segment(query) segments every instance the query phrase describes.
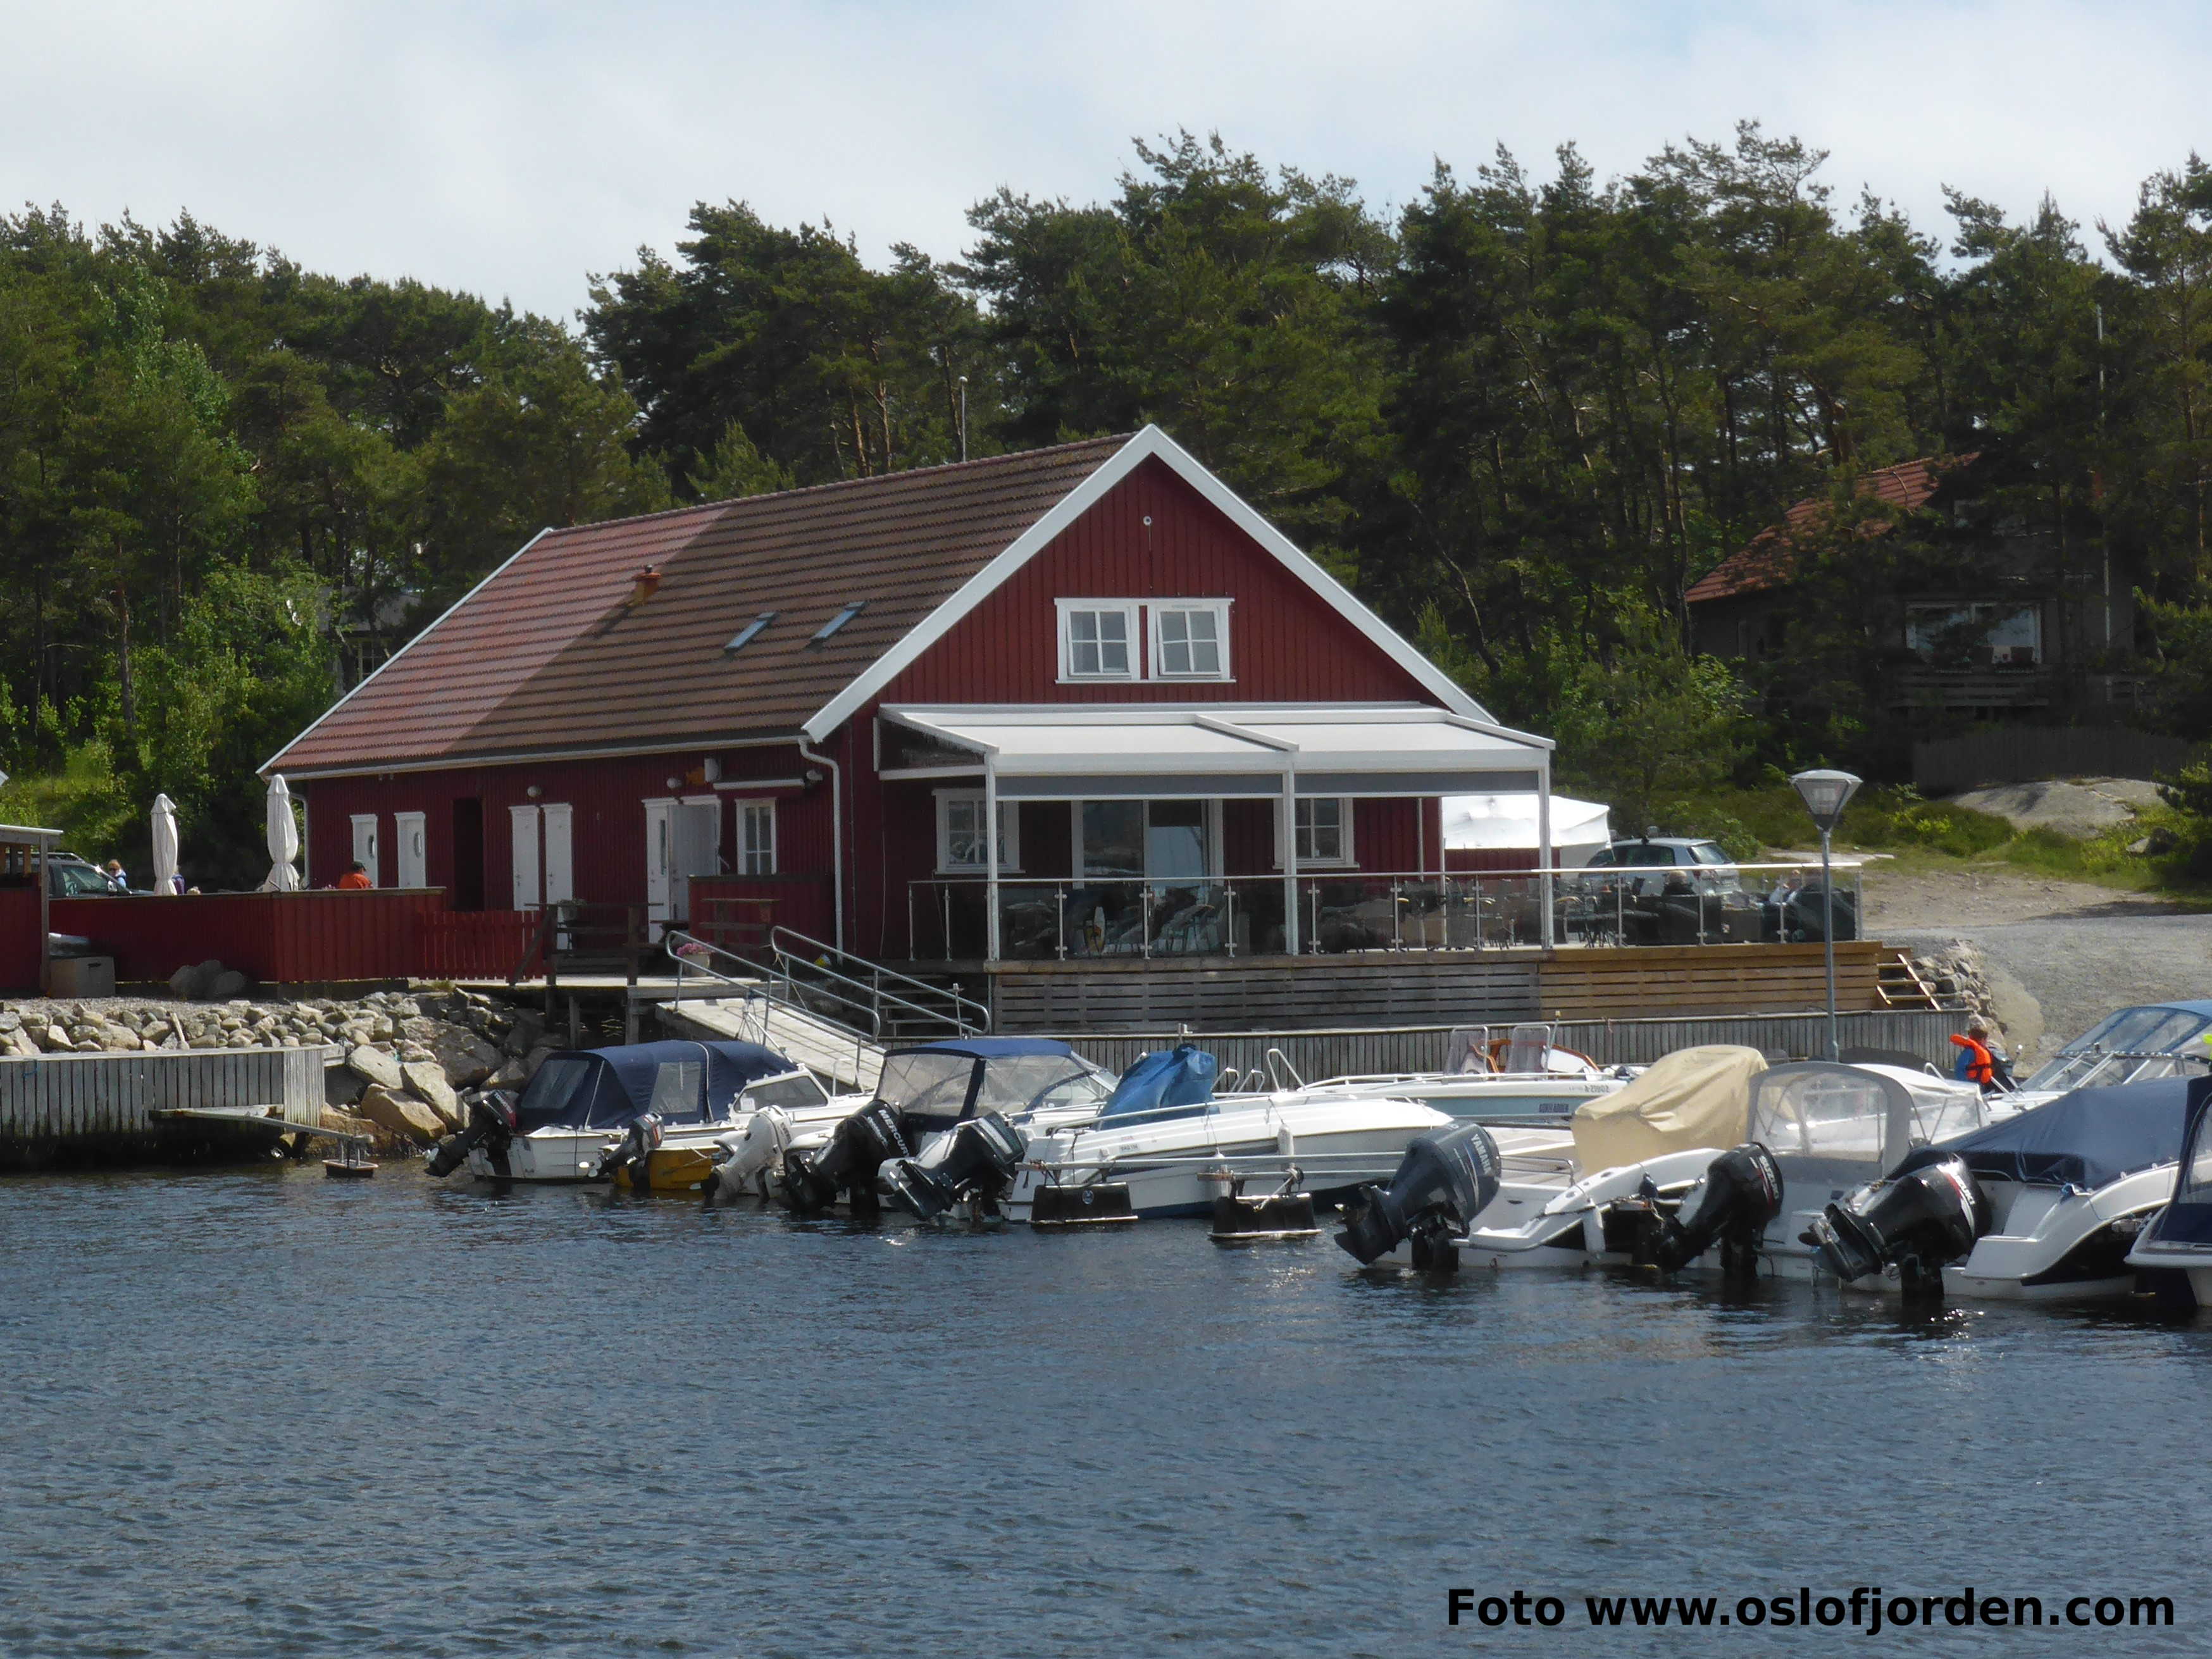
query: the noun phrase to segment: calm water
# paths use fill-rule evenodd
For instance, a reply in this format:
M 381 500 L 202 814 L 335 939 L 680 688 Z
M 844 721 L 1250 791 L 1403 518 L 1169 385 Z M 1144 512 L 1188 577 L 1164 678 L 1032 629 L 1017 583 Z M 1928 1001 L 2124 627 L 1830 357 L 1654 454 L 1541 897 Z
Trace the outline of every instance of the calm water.
M 31 1655 L 1147 1654 L 1837 1651 L 2201 1652 L 2212 1624 L 2203 1425 L 2212 1413 L 2212 1322 L 1984 1310 L 1923 1320 L 1784 1286 L 1738 1299 L 1603 1275 L 1470 1275 L 1446 1284 L 1360 1275 L 1332 1245 L 1224 1251 L 1182 1223 L 1085 1237 L 935 1236 L 543 1189 L 502 1199 L 391 1167 L 363 1187 L 326 1184 L 319 1170 L 9 1182 L 0 1192 L 0 1652 Z M 1583 1595 L 1885 1589 L 1946 1592 L 1970 1582 L 1982 1591 L 2172 1595 L 2172 1632 L 1590 1632 Z M 1565 1596 L 1572 1616 L 1555 1632 L 1445 1627 L 1450 1585 Z

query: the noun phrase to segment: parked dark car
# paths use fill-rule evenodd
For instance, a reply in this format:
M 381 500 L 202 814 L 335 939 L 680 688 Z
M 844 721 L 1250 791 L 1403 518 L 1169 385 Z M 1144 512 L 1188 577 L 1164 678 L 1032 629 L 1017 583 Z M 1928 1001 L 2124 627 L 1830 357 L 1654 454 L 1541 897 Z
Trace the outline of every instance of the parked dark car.
M 1717 842 L 1702 838 L 1654 837 L 1615 841 L 1592 857 L 1583 876 L 1570 878 L 1573 890 L 1568 919 L 1584 935 L 1599 939 L 1616 934 L 1624 945 L 1663 945 L 1754 941 L 1764 936 L 1760 900 L 1746 888 L 1735 863 Z

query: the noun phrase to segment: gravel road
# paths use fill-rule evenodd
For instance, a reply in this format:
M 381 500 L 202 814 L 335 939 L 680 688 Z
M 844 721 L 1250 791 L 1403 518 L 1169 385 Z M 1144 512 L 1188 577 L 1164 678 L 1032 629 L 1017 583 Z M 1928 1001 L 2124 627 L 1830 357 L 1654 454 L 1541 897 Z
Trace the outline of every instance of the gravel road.
M 1866 877 L 1870 933 L 1886 942 L 1919 948 L 1944 939 L 1965 938 L 1978 946 L 1996 971 L 2014 982 L 1996 984 L 1997 1013 L 2020 1060 L 2042 1059 L 2111 1012 L 2130 1003 L 2179 999 L 2212 999 L 2212 915 L 2191 914 L 2096 886 L 1997 872 L 1938 876 L 1892 874 L 1875 865 Z

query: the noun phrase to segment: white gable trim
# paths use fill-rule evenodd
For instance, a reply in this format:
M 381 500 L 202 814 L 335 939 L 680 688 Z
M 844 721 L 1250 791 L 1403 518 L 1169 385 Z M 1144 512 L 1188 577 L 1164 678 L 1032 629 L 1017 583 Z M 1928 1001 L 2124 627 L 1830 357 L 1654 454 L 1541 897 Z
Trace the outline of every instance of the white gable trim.
M 546 526 L 535 534 L 524 545 L 459 598 L 440 617 L 410 640 L 283 746 L 258 769 L 258 775 L 265 776 L 280 765 L 281 760 L 348 702 L 438 628 L 550 533 L 553 527 Z M 398 769 L 391 766 L 368 769 L 378 771 Z M 321 772 L 301 775 L 325 775 Z
M 852 717 L 956 624 L 1143 462 L 1157 456 L 1336 610 L 1453 713 L 1481 722 L 1493 719 L 1486 709 L 1156 425 L 1147 425 L 1020 537 L 915 626 L 887 653 L 806 721 L 804 728 L 809 738 L 818 743 Z

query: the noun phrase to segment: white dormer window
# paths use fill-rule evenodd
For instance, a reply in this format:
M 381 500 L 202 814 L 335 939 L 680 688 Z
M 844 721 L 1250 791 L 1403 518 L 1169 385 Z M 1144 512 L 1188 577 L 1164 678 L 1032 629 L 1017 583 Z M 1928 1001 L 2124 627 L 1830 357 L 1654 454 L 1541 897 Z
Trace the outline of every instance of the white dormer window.
M 1133 601 L 1089 599 L 1064 599 L 1058 601 L 1060 621 L 1060 678 L 1065 681 L 1125 681 L 1138 678 L 1138 605 Z
M 1150 605 L 1153 676 L 1157 678 L 1182 680 L 1224 680 L 1230 678 L 1229 639 L 1229 600 L 1158 601 Z

